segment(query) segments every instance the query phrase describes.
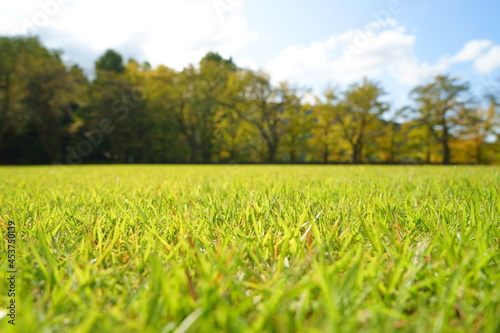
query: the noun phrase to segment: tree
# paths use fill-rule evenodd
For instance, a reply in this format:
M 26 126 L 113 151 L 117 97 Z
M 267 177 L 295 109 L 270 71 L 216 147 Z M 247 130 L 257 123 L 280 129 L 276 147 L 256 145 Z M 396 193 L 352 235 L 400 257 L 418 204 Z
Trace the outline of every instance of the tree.
M 335 115 L 335 120 L 340 126 L 343 137 L 349 144 L 351 148 L 351 162 L 355 164 L 360 163 L 362 158 L 363 149 L 366 142 L 366 132 L 368 125 L 374 121 L 388 109 L 388 105 L 380 100 L 381 97 L 384 93 L 381 87 L 377 84 L 366 79 L 364 79 L 361 84 L 352 84 L 343 94 L 343 99 L 341 100 L 331 92 L 326 92 L 327 104 Z
M 236 71 L 236 66 L 231 59 L 225 59 L 216 53 L 210 52 L 200 61 L 199 74 L 195 76 L 194 89 L 194 94 L 190 102 L 190 107 L 199 114 L 200 143 L 202 160 L 205 163 L 211 163 L 213 158 L 215 142 L 219 133 L 219 127 L 224 116 L 227 110 L 223 108 L 222 102 L 227 92 L 229 79 L 232 72 Z
M 291 109 L 300 107 L 300 98 L 297 97 L 298 91 L 285 83 L 281 83 L 279 87 L 275 87 L 271 84 L 269 76 L 262 72 L 255 73 L 248 70 L 243 80 L 243 89 L 238 100 L 233 106 L 243 120 L 255 126 L 267 148 L 267 162 L 272 163 L 276 162 L 278 149 L 285 134 L 285 121 L 287 108 Z
M 186 155 L 189 150 L 179 130 L 176 121 L 176 113 L 182 106 L 183 101 L 181 91 L 183 86 L 180 83 L 180 74 L 173 69 L 163 66 L 158 66 L 155 70 L 150 72 L 145 87 L 148 98 L 149 120 L 151 123 L 148 131 L 152 137 L 151 140 L 151 148 L 153 152 L 155 162 L 185 162 L 187 159 Z
M 285 114 L 284 119 L 285 125 L 284 129 L 285 133 L 283 144 L 284 148 L 287 150 L 288 156 L 288 161 L 295 164 L 299 159 L 304 158 L 308 148 L 308 140 L 311 136 L 312 122 L 312 114 L 313 112 L 311 107 L 307 105 L 302 105 L 299 100 L 285 107 Z
M 223 100 L 227 90 L 230 74 L 236 68 L 231 59 L 225 59 L 214 53 L 209 53 L 201 60 L 198 69 L 191 65 L 186 68 L 176 77 L 172 96 L 175 96 L 171 108 L 177 128 L 183 134 L 190 148 L 190 163 L 198 162 L 211 163 L 214 155 L 214 145 L 217 140 L 218 129 L 224 115 Z
M 0 150 L 2 158 L 2 162 L 8 162 L 6 151 L 13 147 L 13 140 L 24 132 L 29 119 L 26 108 L 23 102 L 26 93 L 25 84 L 21 74 L 23 63 L 26 63 L 28 55 L 24 50 L 24 46 L 31 41 L 21 38 L 15 38 L 1 37 L 0 40 Z
M 332 156 L 335 152 L 338 152 L 339 144 L 341 144 L 342 137 L 339 135 L 340 131 L 339 125 L 336 122 L 336 110 L 338 94 L 336 88 L 328 88 L 325 92 L 326 103 L 322 103 L 318 97 L 316 97 L 315 105 L 312 107 L 311 132 L 312 136 L 309 141 L 310 147 L 317 152 L 318 156 L 315 158 L 323 163 L 329 163 Z
M 96 61 L 95 66 L 96 71 L 99 76 L 99 72 L 105 72 L 124 73 L 125 69 L 122 56 L 114 50 L 109 49 Z
M 423 125 L 420 119 L 413 119 L 401 124 L 401 130 L 404 135 L 404 144 L 401 148 L 401 156 L 403 156 L 403 161 L 411 163 L 419 163 L 429 164 L 434 163 L 439 160 L 439 147 L 436 141 L 432 136 L 428 127 Z
M 392 164 L 397 163 L 400 159 L 402 150 L 408 139 L 408 127 L 403 125 L 402 121 L 406 118 L 409 108 L 407 107 L 401 107 L 393 112 L 389 118 L 385 120 L 380 120 L 380 124 L 375 124 L 380 128 L 374 140 L 379 142 L 377 148 L 379 154 L 384 155 L 384 162 Z
M 260 134 L 252 124 L 243 120 L 240 116 L 239 110 L 244 110 L 247 105 L 245 95 L 247 70 L 238 68 L 234 71 L 231 71 L 225 93 L 219 101 L 222 107 L 221 111 L 222 115 L 218 128 L 218 132 L 216 138 L 216 143 L 220 152 L 219 159 L 223 161 L 235 162 L 240 161 L 250 162 L 255 161 L 253 153 L 257 151 L 255 144 L 255 139 Z
M 15 163 L 51 163 L 57 161 L 61 155 L 63 146 L 69 139 L 71 129 L 75 121 L 75 112 L 82 106 L 84 98 L 78 96 L 86 80 L 81 70 L 76 66 L 66 66 L 61 59 L 61 52 L 46 49 L 37 38 L 29 37 L 1 37 L 0 42 L 0 153 L 2 162 Z
M 35 39 L 30 40 L 29 61 L 24 65 L 22 74 L 25 84 L 24 105 L 30 113 L 29 129 L 36 137 L 44 154 L 42 158 L 44 162 L 52 163 L 57 161 L 62 150 L 63 138 L 67 132 L 69 127 L 73 121 L 73 114 L 76 104 L 76 86 L 77 82 L 72 75 L 78 71 L 74 68 L 67 68 L 61 60 L 61 52 L 47 50 Z
M 209 52 L 196 64 L 187 66 L 180 72 L 165 66 L 151 67 L 150 63 L 131 60 L 125 63 L 122 56 L 114 50 L 107 50 L 95 62 L 95 77 L 90 81 L 78 66 L 64 64 L 61 51 L 46 49 L 35 37 L 0 37 L 0 163 L 49 163 L 63 159 L 68 163 L 95 162 L 141 163 L 198 162 L 246 162 L 307 161 L 367 163 L 451 163 L 489 163 L 498 161 L 500 127 L 499 104 L 500 88 L 489 85 L 488 104 L 467 99 L 468 85 L 451 76 L 438 76 L 432 82 L 415 88 L 410 95 L 415 102 L 414 113 L 408 116 L 406 107 L 386 115 L 388 104 L 383 102 L 384 91 L 378 84 L 366 79 L 349 86 L 343 91 L 332 89 L 325 90 L 325 98 L 309 105 L 304 100 L 304 90 L 286 83 L 274 84 L 268 74 L 237 67 L 231 58 L 225 58 L 215 52 Z
M 468 91 L 469 87 L 468 83 L 460 83 L 458 78 L 448 76 L 448 75 L 440 76 L 435 77 L 434 81 L 426 85 L 421 85 L 412 90 L 411 94 L 417 106 L 417 110 L 424 125 L 428 128 L 430 133 L 436 141 L 440 143 L 442 147 L 442 164 L 448 164 L 451 162 L 451 156 L 450 141 L 459 121 L 458 113 L 466 107 L 466 102 L 463 98 L 464 93 Z
M 83 136 L 80 141 L 87 138 L 92 144 L 91 153 L 85 153 L 83 157 L 87 156 L 98 160 L 105 159 L 121 163 L 132 162 L 141 159 L 134 144 L 141 141 L 146 128 L 137 128 L 141 113 L 144 113 L 145 103 L 143 84 L 140 72 L 142 70 L 135 61 L 130 61 L 126 66 L 116 61 L 123 58 L 114 51 L 107 51 L 96 63 L 96 77 L 89 89 L 90 101 L 89 106 L 82 111 L 81 116 L 85 121 L 82 130 Z M 107 124 L 108 129 L 98 133 L 103 121 Z
M 478 105 L 471 108 L 463 109 L 463 111 L 458 118 L 459 130 L 459 134 L 461 138 L 472 141 L 475 161 L 476 164 L 482 164 L 487 162 L 484 157 L 483 150 L 487 139 L 497 140 L 500 133 L 499 124 L 500 126 L 500 116 L 498 112 L 498 104 L 493 96 L 488 96 L 488 104 L 486 108 L 484 108 Z

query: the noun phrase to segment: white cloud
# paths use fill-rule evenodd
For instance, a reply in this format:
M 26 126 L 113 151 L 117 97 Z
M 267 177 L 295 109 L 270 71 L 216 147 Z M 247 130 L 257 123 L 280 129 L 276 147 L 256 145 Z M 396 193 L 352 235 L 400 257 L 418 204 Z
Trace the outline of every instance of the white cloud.
M 259 71 L 261 69 L 259 65 L 256 62 L 249 58 L 235 58 L 237 59 L 233 59 L 238 66 L 244 68 L 250 69 L 255 71 Z
M 473 68 L 478 74 L 487 75 L 500 67 L 500 46 L 495 44 L 489 40 L 472 40 L 465 44 L 462 50 L 458 52 L 455 56 L 450 59 L 450 63 L 469 62 L 473 62 Z
M 444 56 L 434 63 L 430 63 L 419 60 L 415 53 L 416 36 L 406 32 L 405 28 L 394 23 L 377 33 L 369 33 L 358 30 L 350 30 L 338 35 L 332 36 L 326 40 L 315 42 L 307 46 L 290 46 L 284 50 L 273 60 L 266 65 L 266 69 L 276 81 L 288 80 L 295 83 L 304 84 L 318 88 L 318 84 L 330 82 L 346 84 L 358 81 L 364 77 L 376 79 L 389 78 L 399 85 L 410 87 L 423 83 L 435 76 L 447 72 L 454 63 L 474 62 L 474 70 L 484 75 L 500 67 L 500 46 L 493 46 L 493 42 L 486 40 L 474 40 L 469 42 L 455 55 L 451 57 Z
M 457 53 L 450 61 L 453 62 L 468 62 L 472 61 L 476 59 L 488 48 L 493 45 L 493 42 L 489 40 L 473 40 L 466 43 L 462 50 Z
M 496 45 L 490 49 L 487 53 L 481 56 L 475 61 L 474 65 L 474 69 L 479 73 L 484 75 L 488 74 L 497 69 L 500 68 L 500 46 Z
M 127 52 L 134 48 L 133 53 L 142 55 L 153 64 L 164 64 L 180 69 L 187 64 L 198 62 L 205 53 L 211 50 L 219 51 L 223 56 L 229 56 L 241 47 L 256 39 L 256 34 L 249 31 L 247 23 L 240 15 L 244 0 L 181 0 L 159 1 L 155 0 L 129 1 L 109 0 L 105 1 L 91 0 L 82 1 L 62 0 L 49 0 L 13 2 L 0 0 L 0 9 L 9 8 L 7 19 L 0 23 L 0 33 L 24 33 L 28 29 L 41 35 L 42 42 L 66 50 L 67 41 L 77 41 L 86 48 L 101 53 L 108 48 L 114 48 L 122 52 Z M 89 59 L 74 59 L 79 63 Z
M 109 0 L 105 1 L 91 0 L 82 1 L 68 0 L 26 0 L 20 1 L 0 0 L 0 34 L 17 34 L 33 28 L 39 33 L 44 44 L 52 48 L 62 49 L 69 59 L 90 68 L 98 56 L 108 48 L 115 48 L 126 57 L 150 61 L 153 65 L 164 64 L 179 69 L 190 63 L 196 63 L 207 51 L 216 50 L 226 57 L 230 56 L 245 48 L 259 37 L 249 29 L 247 21 L 240 16 L 245 0 L 178 0 L 160 1 L 156 0 L 130 1 Z M 477 73 L 486 74 L 500 67 L 500 46 L 495 46 L 491 40 L 475 40 L 468 42 L 455 56 L 442 58 L 434 63 L 421 62 L 414 52 L 416 36 L 408 32 L 390 17 L 382 21 L 374 21 L 367 25 L 364 30 L 351 30 L 308 45 L 290 45 L 264 66 L 276 81 L 285 80 L 312 86 L 330 83 L 351 83 L 365 76 L 372 78 L 389 77 L 400 85 L 413 86 L 449 69 L 453 64 L 470 62 Z M 255 69 L 261 68 L 262 64 L 256 63 L 250 58 L 235 59 L 239 65 Z
M 320 82 L 330 81 L 342 83 L 351 83 L 365 77 L 375 78 L 385 74 L 397 80 L 400 84 L 415 85 L 447 69 L 448 65 L 444 60 L 432 65 L 418 61 L 414 52 L 415 36 L 407 34 L 403 27 L 393 27 L 381 31 L 377 34 L 370 35 L 361 33 L 357 30 L 350 30 L 342 34 L 333 36 L 322 42 L 317 42 L 305 47 L 292 46 L 284 50 L 272 61 L 265 67 L 276 80 L 289 80 L 314 85 Z

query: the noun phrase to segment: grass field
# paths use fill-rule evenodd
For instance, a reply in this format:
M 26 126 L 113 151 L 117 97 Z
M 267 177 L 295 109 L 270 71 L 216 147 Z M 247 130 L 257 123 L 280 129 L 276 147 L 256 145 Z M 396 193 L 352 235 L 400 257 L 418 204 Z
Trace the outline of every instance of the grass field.
M 84 166 L 59 169 L 51 167 L 0 167 L 0 221 L 5 236 L 9 220 L 16 223 L 16 326 L 9 325 L 4 310 L 0 322 L 0 332 L 358 332 L 500 332 L 500 167 L 251 166 Z M 0 260 L 0 302 L 3 310 L 9 303 L 7 244 L 4 240 Z

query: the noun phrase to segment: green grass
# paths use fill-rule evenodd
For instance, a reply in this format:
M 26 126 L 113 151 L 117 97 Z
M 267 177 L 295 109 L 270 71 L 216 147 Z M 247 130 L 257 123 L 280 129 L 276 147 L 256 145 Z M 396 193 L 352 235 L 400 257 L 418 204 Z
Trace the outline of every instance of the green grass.
M 59 170 L 52 167 L 0 168 L 0 222 L 15 221 L 17 225 L 17 324 L 14 330 L 4 317 L 0 321 L 0 332 L 359 332 L 500 332 L 500 167 L 209 166 L 86 166 Z M 7 244 L 2 242 L 0 280 L 7 279 Z M 6 284 L 1 283 L 0 300 L 3 309 L 8 301 Z

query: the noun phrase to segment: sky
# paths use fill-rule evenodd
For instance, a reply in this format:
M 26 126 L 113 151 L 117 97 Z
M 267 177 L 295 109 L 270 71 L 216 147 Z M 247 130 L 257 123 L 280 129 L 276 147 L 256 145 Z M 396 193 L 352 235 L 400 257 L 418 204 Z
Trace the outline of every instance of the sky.
M 312 0 L 306 1 L 286 0 L 120 0 L 0 0 L 0 35 L 36 35 L 49 48 L 63 50 L 65 62 L 78 64 L 90 74 L 97 58 L 110 48 L 117 50 L 126 59 L 132 58 L 138 61 L 148 61 L 154 66 L 161 64 L 180 70 L 191 63 L 196 63 L 209 51 L 215 51 L 226 57 L 232 57 L 238 66 L 269 72 L 274 82 L 287 81 L 320 95 L 325 88 L 337 86 L 341 89 L 366 77 L 380 83 L 387 93 L 386 99 L 398 107 L 408 103 L 408 94 L 416 85 L 425 84 L 438 74 L 453 74 L 471 83 L 472 91 L 478 95 L 485 94 L 500 76 L 500 1 L 430 0 Z

